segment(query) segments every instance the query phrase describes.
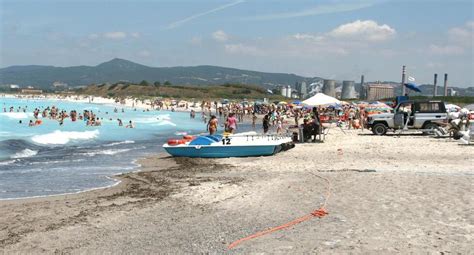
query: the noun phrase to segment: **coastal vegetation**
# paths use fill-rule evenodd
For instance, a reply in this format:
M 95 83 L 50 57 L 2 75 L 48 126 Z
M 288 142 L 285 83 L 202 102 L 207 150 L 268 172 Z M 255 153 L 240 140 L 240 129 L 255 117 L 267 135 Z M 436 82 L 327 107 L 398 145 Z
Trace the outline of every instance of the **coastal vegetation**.
M 80 94 L 107 97 L 124 97 L 131 96 L 139 98 L 146 97 L 186 98 L 207 99 L 218 99 L 222 98 L 233 99 L 259 99 L 268 98 L 272 100 L 280 100 L 284 99 L 282 96 L 269 93 L 266 89 L 255 85 L 229 84 L 202 86 L 192 86 L 172 85 L 169 81 L 165 81 L 163 85 L 159 82 L 149 83 L 151 82 L 143 81 L 138 84 L 126 83 L 92 85 L 82 88 L 76 89 L 75 93 Z

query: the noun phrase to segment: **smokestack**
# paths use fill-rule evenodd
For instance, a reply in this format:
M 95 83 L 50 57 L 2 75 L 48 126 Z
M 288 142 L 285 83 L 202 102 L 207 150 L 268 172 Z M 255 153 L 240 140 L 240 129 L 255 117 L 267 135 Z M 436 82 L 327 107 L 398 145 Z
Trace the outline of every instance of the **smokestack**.
M 444 95 L 445 97 L 448 96 L 448 86 L 447 88 L 448 75 L 446 72 L 444 75 Z
M 437 95 L 437 73 L 435 73 L 434 76 L 434 84 L 433 97 L 436 97 Z
M 364 77 L 365 79 L 364 75 L 361 75 L 361 85 L 359 93 L 359 97 L 360 99 L 364 99 L 365 98 L 364 93 Z
M 405 64 L 402 68 L 402 84 L 401 82 L 402 88 L 402 96 L 405 96 L 406 92 L 405 84 L 406 80 L 406 67 Z
M 343 81 L 342 89 L 341 94 L 341 99 L 350 99 L 355 98 L 355 92 L 354 85 L 354 81 Z
M 327 95 L 332 97 L 336 97 L 335 86 L 335 80 L 324 80 L 323 83 L 323 93 Z

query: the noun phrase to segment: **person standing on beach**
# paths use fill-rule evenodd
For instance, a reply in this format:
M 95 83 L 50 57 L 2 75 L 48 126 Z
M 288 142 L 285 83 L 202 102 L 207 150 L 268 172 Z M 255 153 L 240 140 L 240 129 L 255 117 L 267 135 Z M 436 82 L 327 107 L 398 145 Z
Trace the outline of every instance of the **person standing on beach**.
M 207 130 L 209 131 L 210 135 L 212 135 L 216 133 L 217 131 L 218 124 L 218 120 L 216 116 L 214 115 L 212 115 L 207 125 Z
M 321 122 L 320 118 L 319 113 L 316 107 L 313 107 L 312 111 L 313 125 L 313 133 L 314 137 L 313 142 L 317 141 L 316 140 L 316 136 L 319 134 L 321 126 Z
M 237 118 L 236 120 L 235 115 L 234 113 L 230 113 L 228 119 L 227 117 L 228 131 L 230 133 L 234 133 L 237 128 Z
M 263 129 L 265 135 L 268 132 L 270 123 L 270 118 L 269 114 L 266 114 L 263 119 Z
M 277 121 L 277 134 L 280 134 L 282 132 L 283 128 L 283 117 L 279 117 Z
M 252 128 L 255 129 L 256 127 L 256 123 L 257 117 L 255 113 L 255 111 L 252 115 Z

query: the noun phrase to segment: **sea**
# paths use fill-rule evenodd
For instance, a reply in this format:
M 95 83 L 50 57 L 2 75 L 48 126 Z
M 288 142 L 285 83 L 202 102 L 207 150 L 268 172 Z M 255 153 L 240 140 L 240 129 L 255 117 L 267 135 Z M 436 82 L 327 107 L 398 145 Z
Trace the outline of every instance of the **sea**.
M 119 182 L 113 176 L 138 169 L 137 159 L 161 152 L 163 143 L 169 138 L 182 136 L 184 134 L 195 134 L 205 132 L 206 126 L 197 113 L 195 119 L 190 119 L 189 113 L 153 110 L 147 111 L 114 105 L 87 103 L 48 99 L 24 99 L 0 97 L 0 199 L 13 199 L 74 193 L 115 185 Z M 74 122 L 68 117 L 62 125 L 56 120 L 41 117 L 42 109 L 53 106 L 66 111 L 76 110 L 78 114 L 86 110 L 93 112 L 102 119 L 102 126 L 87 126 L 85 121 L 79 120 Z M 33 112 L 36 107 L 40 109 L 41 125 L 29 127 L 29 119 L 34 121 Z M 135 124 L 135 129 L 124 128 L 130 120 Z M 122 119 L 124 126 L 118 126 L 118 118 Z M 11 106 L 14 112 L 9 112 Z

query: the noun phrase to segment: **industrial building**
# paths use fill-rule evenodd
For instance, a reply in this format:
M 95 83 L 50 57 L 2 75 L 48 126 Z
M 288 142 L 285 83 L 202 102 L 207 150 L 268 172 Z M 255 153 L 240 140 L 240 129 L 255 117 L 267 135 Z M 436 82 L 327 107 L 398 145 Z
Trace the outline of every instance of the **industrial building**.
M 283 85 L 281 88 L 281 95 L 285 97 L 291 98 L 293 94 L 293 91 L 290 85 Z
M 376 100 L 395 97 L 394 87 L 389 85 L 377 84 L 368 84 L 366 87 L 366 92 L 367 98 L 365 98 L 369 101 L 374 101 Z
M 343 81 L 341 95 L 341 99 L 352 99 L 356 98 L 355 83 L 354 81 Z
M 323 83 L 323 93 L 327 95 L 332 97 L 336 97 L 336 84 L 335 80 L 324 80 Z
M 296 82 L 295 84 L 295 88 L 297 93 L 297 97 L 301 99 L 306 99 L 308 96 L 307 85 L 305 81 L 301 82 L 302 83 Z

